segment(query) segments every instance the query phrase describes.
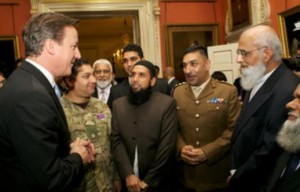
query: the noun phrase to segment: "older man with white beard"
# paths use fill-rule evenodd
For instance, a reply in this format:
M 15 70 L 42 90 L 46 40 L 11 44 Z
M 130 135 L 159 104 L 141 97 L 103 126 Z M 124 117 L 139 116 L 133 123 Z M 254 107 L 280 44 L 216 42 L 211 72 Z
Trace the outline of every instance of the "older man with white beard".
M 99 99 L 105 103 L 107 103 L 112 85 L 113 75 L 113 69 L 111 64 L 108 60 L 104 59 L 98 59 L 100 60 L 96 60 L 93 65 L 94 73 L 95 77 L 97 81 L 96 91 L 94 92 L 93 97 L 99 98 Z
M 271 173 L 276 160 L 280 154 L 281 150 L 276 141 L 276 136 L 286 118 L 287 110 L 284 105 L 291 100 L 292 94 L 299 82 L 299 78 L 294 75 L 282 62 L 280 41 L 275 31 L 269 26 L 260 25 L 250 28 L 242 33 L 239 40 L 237 54 L 237 62 L 241 64 L 241 69 L 242 75 L 241 84 L 244 89 L 248 90 L 244 100 L 240 116 L 238 120 L 232 136 L 232 160 L 231 175 L 228 179 L 229 189 L 230 192 L 257 192 L 265 190 L 267 183 L 267 179 Z
M 274 171 L 271 177 L 267 192 L 300 192 L 300 180 L 299 182 L 300 174 L 299 164 L 300 156 L 300 86 L 299 84 L 294 93 L 294 98 L 291 102 L 287 103 L 286 107 L 289 111 L 288 118 L 285 122 L 277 137 L 277 143 L 285 150 L 279 158 L 274 169 Z

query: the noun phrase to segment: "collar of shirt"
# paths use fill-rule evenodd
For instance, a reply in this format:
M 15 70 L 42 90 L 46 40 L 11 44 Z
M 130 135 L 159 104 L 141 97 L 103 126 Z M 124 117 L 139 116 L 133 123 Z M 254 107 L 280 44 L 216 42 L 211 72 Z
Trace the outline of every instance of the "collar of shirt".
M 206 86 L 207 85 L 211 78 L 209 77 L 204 83 L 199 86 L 191 86 L 191 88 L 196 98 L 200 95 L 202 91 Z
M 110 93 L 111 85 L 112 87 L 111 83 L 110 85 L 103 89 L 102 89 L 97 86 L 98 95 L 101 95 L 104 90 L 105 95 L 106 94 L 109 94 Z
M 275 70 L 274 68 L 273 70 L 266 74 L 260 79 L 258 81 L 251 91 L 249 100 L 251 100 L 256 93 L 262 86 L 265 82 L 271 75 Z
M 169 85 L 174 78 L 175 80 L 175 76 L 171 77 L 168 81 L 168 83 Z
M 56 83 L 55 84 L 54 76 L 45 68 L 39 64 L 30 59 L 26 58 L 26 61 L 31 64 L 35 67 L 47 78 L 50 83 L 52 87 L 54 87 Z

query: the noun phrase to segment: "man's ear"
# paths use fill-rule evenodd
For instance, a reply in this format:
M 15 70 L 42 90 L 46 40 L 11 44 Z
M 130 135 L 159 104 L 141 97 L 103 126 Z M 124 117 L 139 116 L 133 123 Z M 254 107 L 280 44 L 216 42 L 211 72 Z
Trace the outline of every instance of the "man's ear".
M 48 40 L 45 40 L 44 46 L 45 52 L 46 50 L 48 54 L 52 55 L 56 54 L 55 53 L 56 42 L 51 39 L 46 39 Z
M 72 90 L 74 87 L 74 81 L 71 80 L 69 76 L 65 77 L 64 76 L 64 80 L 69 90 Z
M 274 53 L 271 49 L 267 48 L 266 47 L 263 53 L 264 59 L 265 64 L 266 63 L 270 62 L 268 61 L 271 60 L 273 57 Z
M 209 71 L 211 67 L 211 62 L 208 58 L 206 61 L 206 64 L 205 65 L 207 70 Z
M 156 77 L 152 77 L 150 81 L 150 84 L 152 87 L 155 86 L 156 82 Z

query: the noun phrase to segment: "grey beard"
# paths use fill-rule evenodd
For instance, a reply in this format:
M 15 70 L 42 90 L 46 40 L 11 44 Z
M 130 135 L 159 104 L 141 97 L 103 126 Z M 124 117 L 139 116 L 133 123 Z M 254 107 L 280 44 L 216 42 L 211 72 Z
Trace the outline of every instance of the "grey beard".
M 279 145 L 284 149 L 289 152 L 295 153 L 296 152 L 300 151 L 300 118 L 296 118 L 298 119 L 295 121 L 286 120 L 278 134 L 276 139 Z
M 249 67 L 242 70 L 241 85 L 245 90 L 251 90 L 263 76 L 266 70 L 266 68 L 265 64 L 260 61 L 254 66 L 249 66 Z
M 111 84 L 111 80 L 101 81 L 97 80 L 97 87 L 102 88 L 100 89 L 105 89 L 107 87 Z

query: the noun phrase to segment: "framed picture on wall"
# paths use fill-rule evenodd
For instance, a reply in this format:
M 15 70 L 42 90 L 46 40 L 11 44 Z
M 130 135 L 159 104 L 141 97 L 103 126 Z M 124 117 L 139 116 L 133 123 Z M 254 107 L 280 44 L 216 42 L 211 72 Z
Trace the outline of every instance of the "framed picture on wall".
M 163 1 L 170 2 L 174 1 L 175 2 L 213 2 L 217 0 L 161 0 Z
M 5 72 L 3 73 L 7 76 L 13 71 L 15 66 L 15 62 L 19 57 L 18 40 L 17 36 L 0 36 L 0 71 Z
M 228 7 L 228 11 L 229 21 L 230 31 L 234 31 L 242 28 L 247 26 L 251 24 L 251 0 L 227 0 Z
M 175 74 L 177 78 L 181 81 L 186 81 L 181 67 L 182 61 L 182 57 L 185 50 L 187 48 L 193 44 L 197 44 L 205 47 L 218 44 L 218 39 L 219 35 L 218 24 L 174 24 L 170 25 L 165 25 L 165 36 L 166 58 L 167 66 L 173 66 L 175 70 Z
M 296 54 L 297 46 L 297 41 L 293 33 L 293 31 L 295 28 L 295 23 L 300 21 L 300 5 L 295 7 L 278 14 L 279 24 L 279 33 L 280 33 L 283 50 L 283 57 L 291 57 L 295 55 Z

